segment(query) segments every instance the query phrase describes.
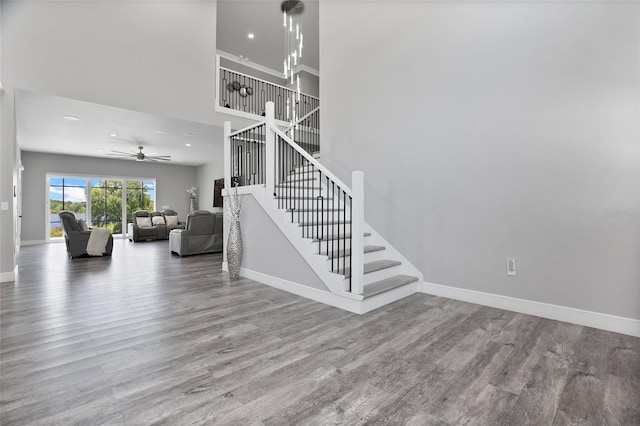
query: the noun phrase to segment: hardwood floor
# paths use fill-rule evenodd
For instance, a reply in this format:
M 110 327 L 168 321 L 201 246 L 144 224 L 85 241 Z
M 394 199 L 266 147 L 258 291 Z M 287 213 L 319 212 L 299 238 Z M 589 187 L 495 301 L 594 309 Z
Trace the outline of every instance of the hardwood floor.
M 427 425 L 473 424 L 478 425 L 640 425 L 640 339 L 632 337 L 426 295 L 415 295 L 360 317 L 244 279 L 231 283 L 221 269 L 221 254 L 182 258 L 170 255 L 167 242 L 133 243 L 115 240 L 112 258 L 68 260 L 62 244 L 23 247 L 19 253 L 19 281 L 0 285 L 0 423 L 4 425 L 189 425 L 193 424 L 250 425 L 400 424 Z

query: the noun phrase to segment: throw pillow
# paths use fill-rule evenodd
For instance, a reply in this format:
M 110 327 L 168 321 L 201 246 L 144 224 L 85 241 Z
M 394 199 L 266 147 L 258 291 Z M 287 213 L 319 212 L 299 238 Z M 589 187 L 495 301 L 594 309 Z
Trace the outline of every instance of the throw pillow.
M 151 218 L 147 217 L 140 217 L 136 218 L 137 225 L 140 227 L 148 227 L 152 226 Z
M 88 226 L 84 220 L 79 218 L 78 223 L 83 231 L 89 231 Z
M 155 216 L 153 217 L 152 218 L 152 223 L 154 226 L 157 225 L 165 225 L 165 221 L 164 217 L 160 216 Z
M 178 216 L 165 216 L 167 226 L 178 226 Z

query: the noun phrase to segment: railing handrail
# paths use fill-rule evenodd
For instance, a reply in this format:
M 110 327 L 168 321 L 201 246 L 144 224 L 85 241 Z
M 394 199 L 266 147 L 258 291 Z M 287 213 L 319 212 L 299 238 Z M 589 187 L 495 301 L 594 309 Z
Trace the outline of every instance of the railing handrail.
M 248 126 L 242 129 L 236 131 L 230 134 L 229 137 L 232 137 L 239 134 L 252 129 L 255 128 L 259 127 L 266 124 L 266 120 L 262 119 L 263 120 L 260 120 L 256 123 Z
M 288 91 L 296 93 L 297 91 L 285 86 L 262 79 L 235 70 L 220 66 L 219 69 L 238 74 L 264 83 L 278 87 Z M 303 95 L 312 98 L 319 101 L 319 98 L 315 96 L 302 92 L 300 93 Z
M 290 130 L 301 123 L 315 113 L 320 110 L 320 106 L 318 106 L 308 113 L 302 117 L 298 119 L 297 123 L 293 123 L 288 126 L 285 131 L 286 132 Z
M 331 172 L 296 143 L 292 139 L 279 129 L 275 126 L 270 126 L 270 129 L 283 139 L 301 155 L 314 166 L 337 184 L 339 188 L 343 190 L 346 194 L 352 197 L 353 195 L 351 188 L 343 182 Z

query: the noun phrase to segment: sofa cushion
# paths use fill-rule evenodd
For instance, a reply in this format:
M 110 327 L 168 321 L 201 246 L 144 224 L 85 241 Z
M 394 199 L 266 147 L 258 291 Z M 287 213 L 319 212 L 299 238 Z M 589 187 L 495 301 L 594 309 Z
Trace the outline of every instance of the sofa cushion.
M 168 215 L 170 216 L 165 216 L 166 224 L 168 226 L 178 226 L 178 216 L 172 216 Z
M 151 227 L 152 225 L 151 218 L 149 217 L 137 217 L 136 220 L 136 224 L 140 227 Z
M 157 225 L 165 225 L 165 218 L 161 216 L 156 216 L 152 217 L 152 223 L 154 226 Z

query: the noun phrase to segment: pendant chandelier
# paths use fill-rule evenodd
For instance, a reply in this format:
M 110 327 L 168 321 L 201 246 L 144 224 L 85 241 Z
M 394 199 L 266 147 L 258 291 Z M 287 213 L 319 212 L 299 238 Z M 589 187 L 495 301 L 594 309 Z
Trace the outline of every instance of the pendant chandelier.
M 285 56 L 283 66 L 285 79 L 292 90 L 288 92 L 286 103 L 286 108 L 287 120 L 292 124 L 298 122 L 298 107 L 300 100 L 300 81 L 298 73 L 298 65 L 302 57 L 303 45 L 303 35 L 300 20 L 300 16 L 304 9 L 304 4 L 301 0 L 282 1 L 281 8 L 283 16 Z

